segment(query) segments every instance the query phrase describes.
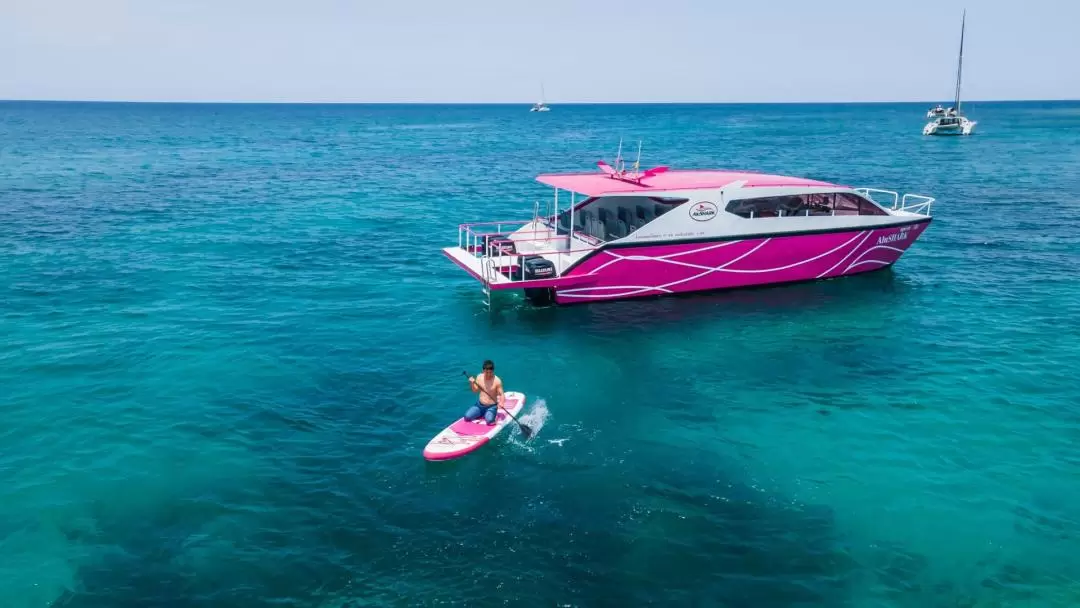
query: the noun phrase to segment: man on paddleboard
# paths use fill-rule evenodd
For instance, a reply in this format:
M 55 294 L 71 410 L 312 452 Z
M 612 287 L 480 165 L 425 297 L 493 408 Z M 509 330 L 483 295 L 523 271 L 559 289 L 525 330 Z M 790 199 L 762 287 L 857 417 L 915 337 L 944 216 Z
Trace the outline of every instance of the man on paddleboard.
M 474 393 L 478 393 L 478 401 L 468 409 L 464 416 L 465 421 L 473 421 L 483 417 L 488 425 L 495 425 L 498 407 L 502 405 L 505 398 L 501 379 L 494 374 L 494 363 L 490 360 L 485 360 L 482 365 L 482 374 L 479 378 L 475 377 L 469 377 L 470 388 Z

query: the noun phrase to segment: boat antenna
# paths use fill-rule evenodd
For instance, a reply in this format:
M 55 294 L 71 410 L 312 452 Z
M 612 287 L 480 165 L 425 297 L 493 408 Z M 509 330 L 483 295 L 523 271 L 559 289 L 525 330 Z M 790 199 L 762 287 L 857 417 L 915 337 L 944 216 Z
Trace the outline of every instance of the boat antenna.
M 638 149 L 637 158 L 633 166 L 633 170 L 634 178 L 638 176 L 640 168 L 640 162 L 642 146 L 642 140 L 639 139 L 639 145 Z
M 615 169 L 617 174 L 621 175 L 623 172 L 623 168 L 624 164 L 622 160 L 621 153 L 623 139 L 624 138 L 620 137 L 617 153 L 615 161 Z

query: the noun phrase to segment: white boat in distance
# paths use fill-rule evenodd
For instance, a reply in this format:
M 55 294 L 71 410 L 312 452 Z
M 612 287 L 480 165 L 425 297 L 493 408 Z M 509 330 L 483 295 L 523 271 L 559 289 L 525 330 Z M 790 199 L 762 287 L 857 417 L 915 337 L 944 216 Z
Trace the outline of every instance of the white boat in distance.
M 530 112 L 547 112 L 551 110 L 544 101 L 544 92 L 543 85 L 541 85 L 541 96 L 540 101 L 535 104 L 531 107 Z
M 970 120 L 961 113 L 961 87 L 964 32 L 966 21 L 966 9 L 962 19 L 959 56 L 958 61 L 954 105 L 946 110 L 939 105 L 928 111 L 927 117 L 933 119 L 923 127 L 923 135 L 970 135 L 977 122 Z

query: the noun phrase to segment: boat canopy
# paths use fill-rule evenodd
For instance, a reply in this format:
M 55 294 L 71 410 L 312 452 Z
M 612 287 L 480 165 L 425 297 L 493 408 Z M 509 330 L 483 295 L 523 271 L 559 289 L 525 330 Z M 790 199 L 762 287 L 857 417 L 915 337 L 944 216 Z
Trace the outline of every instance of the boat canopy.
M 701 170 L 672 170 L 649 175 L 647 171 L 640 179 L 613 176 L 602 172 L 592 173 L 542 174 L 536 178 L 539 182 L 552 187 L 592 197 L 615 194 L 688 190 L 693 189 L 717 189 L 743 180 L 742 188 L 795 186 L 814 187 L 847 187 L 811 179 L 777 175 L 735 171 Z

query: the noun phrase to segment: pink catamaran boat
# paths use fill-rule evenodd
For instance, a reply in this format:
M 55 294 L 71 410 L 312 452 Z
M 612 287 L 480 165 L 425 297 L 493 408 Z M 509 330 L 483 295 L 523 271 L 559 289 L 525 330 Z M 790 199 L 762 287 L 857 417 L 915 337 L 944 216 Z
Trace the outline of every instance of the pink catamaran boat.
M 521 290 L 533 304 L 572 304 L 827 279 L 881 269 L 893 265 L 930 223 L 931 197 L 870 188 L 856 188 L 803 178 L 725 170 L 670 170 L 666 167 L 626 170 L 619 159 L 614 167 L 600 160 L 596 173 L 542 174 L 536 180 L 554 188 L 554 197 L 543 214 L 538 203 L 530 220 L 460 224 L 458 246 L 442 249 L 449 259 L 480 282 L 488 305 L 493 290 Z

